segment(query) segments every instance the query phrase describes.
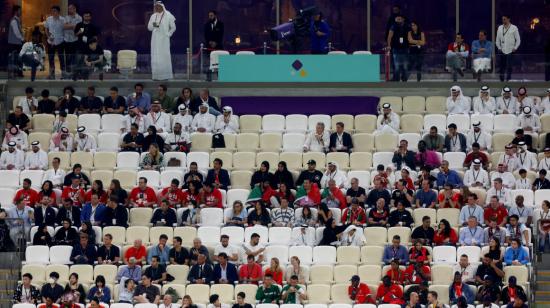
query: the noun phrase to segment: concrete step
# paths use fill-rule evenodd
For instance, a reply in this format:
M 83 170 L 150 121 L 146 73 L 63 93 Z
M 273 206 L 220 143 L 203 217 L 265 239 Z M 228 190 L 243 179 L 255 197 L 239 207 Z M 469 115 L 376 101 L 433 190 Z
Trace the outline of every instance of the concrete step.
M 550 281 L 544 281 L 538 280 L 536 285 L 537 291 L 550 291 Z

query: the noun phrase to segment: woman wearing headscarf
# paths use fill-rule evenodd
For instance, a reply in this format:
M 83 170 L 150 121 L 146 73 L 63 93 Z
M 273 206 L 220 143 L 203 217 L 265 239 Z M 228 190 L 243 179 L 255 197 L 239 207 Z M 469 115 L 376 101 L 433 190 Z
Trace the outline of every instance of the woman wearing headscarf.
M 333 218 L 329 218 L 326 223 L 325 225 L 325 229 L 323 231 L 323 236 L 319 244 L 319 246 L 336 246 L 343 231 L 347 229 L 349 225 L 347 225 L 337 226 L 336 222 Z
M 151 45 L 151 57 L 152 79 L 155 80 L 165 80 L 172 79 L 173 75 L 170 48 L 170 38 L 176 30 L 175 17 L 167 10 L 161 1 L 156 1 L 154 7 L 155 13 L 151 15 L 148 25 L 148 30 L 152 32 Z
M 277 186 L 282 183 L 286 184 L 287 189 L 295 189 L 294 179 L 293 178 L 292 173 L 288 170 L 287 165 L 285 161 L 280 161 L 278 164 L 277 170 L 274 174 L 274 181 L 273 183 Z
M 268 181 L 270 184 L 271 188 L 276 189 L 277 189 L 277 185 L 275 183 L 273 174 L 269 171 L 270 166 L 268 161 L 263 161 L 260 166 L 259 170 L 255 171 L 251 179 L 251 184 L 250 182 L 251 189 L 252 189 L 256 188 L 254 187 Z
M 157 143 L 158 147 L 161 152 L 164 152 L 164 139 L 160 136 L 157 133 L 156 127 L 152 125 L 148 127 L 147 131 L 148 135 L 144 138 L 144 143 L 143 141 L 142 150 L 144 152 L 148 152 L 151 144 Z
M 362 231 L 362 229 L 354 225 L 349 225 L 343 233 L 342 236 L 340 243 L 341 246 L 355 246 L 359 247 L 364 245 L 366 242 L 366 240 Z

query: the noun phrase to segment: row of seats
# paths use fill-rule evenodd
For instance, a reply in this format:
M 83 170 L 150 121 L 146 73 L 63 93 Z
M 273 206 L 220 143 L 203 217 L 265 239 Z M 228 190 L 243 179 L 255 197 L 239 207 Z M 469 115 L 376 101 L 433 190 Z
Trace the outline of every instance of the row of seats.
M 254 115 L 241 115 L 239 119 L 240 133 L 257 133 L 261 132 L 268 133 L 304 133 L 310 131 L 314 131 L 317 123 L 321 122 L 325 124 L 325 129 L 334 131 L 338 122 L 344 123 L 344 127 L 348 132 L 363 133 L 373 133 L 377 126 L 377 115 L 363 114 L 354 116 L 349 114 L 327 115 L 316 114 L 308 116 L 300 114 L 283 115 L 277 114 L 269 114 L 264 116 Z M 400 115 L 400 128 L 402 133 L 417 133 L 428 132 L 431 126 L 436 126 L 440 133 L 446 131 L 448 125 L 452 123 L 456 124 L 459 131 L 466 132 L 471 129 L 471 124 L 480 121 L 483 129 L 490 132 L 513 132 L 516 128 L 517 116 L 513 114 L 502 114 L 498 115 L 488 114 L 474 114 L 470 115 L 460 114 L 445 115 L 444 112 L 427 114 L 407 113 Z M 75 132 L 77 126 L 85 126 L 88 132 L 95 134 L 102 132 L 120 133 L 124 125 L 123 115 L 117 114 L 106 114 L 102 116 L 98 114 L 83 114 L 79 116 L 68 115 L 67 124 L 70 131 Z M 31 117 L 33 132 L 51 132 L 55 116 L 51 114 L 37 114 Z M 550 115 L 545 114 L 540 117 L 543 132 L 550 132 Z

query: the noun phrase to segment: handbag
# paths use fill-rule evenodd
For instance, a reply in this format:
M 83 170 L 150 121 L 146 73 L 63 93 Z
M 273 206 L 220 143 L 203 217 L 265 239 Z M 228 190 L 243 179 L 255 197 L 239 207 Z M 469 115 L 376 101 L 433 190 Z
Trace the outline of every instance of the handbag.
M 226 148 L 225 141 L 223 134 L 219 133 L 217 133 L 212 136 L 212 148 Z

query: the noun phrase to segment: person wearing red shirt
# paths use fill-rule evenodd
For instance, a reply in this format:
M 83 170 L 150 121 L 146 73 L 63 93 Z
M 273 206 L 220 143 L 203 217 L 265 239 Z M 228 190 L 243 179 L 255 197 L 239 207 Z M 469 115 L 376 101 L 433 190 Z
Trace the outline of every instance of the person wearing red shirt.
M 211 207 L 223 208 L 222 199 L 222 195 L 219 189 L 215 188 L 213 183 L 209 183 L 204 185 L 202 190 L 201 191 L 200 205 L 202 207 L 213 208 Z
M 397 259 L 393 259 L 390 263 L 390 269 L 386 272 L 386 276 L 390 277 L 392 283 L 395 284 L 403 284 L 405 280 L 405 272 L 399 268 L 399 260 Z
M 460 207 L 459 200 L 461 196 L 460 193 L 456 192 L 453 191 L 453 186 L 450 184 L 445 184 L 444 187 L 443 191 L 438 195 L 438 208 L 455 208 L 460 209 Z
M 414 263 L 419 263 L 427 265 L 431 264 L 430 263 L 430 254 L 428 250 L 424 247 L 423 246 L 421 241 L 416 241 L 413 246 L 409 251 L 409 262 Z
M 200 199 L 200 189 L 201 185 L 200 182 L 191 181 L 193 182 L 188 182 L 187 185 L 188 189 L 185 191 L 183 191 L 183 195 L 182 204 L 184 206 L 192 205 L 196 205 L 199 203 Z
M 280 285 L 283 285 L 282 280 L 283 282 L 283 272 L 280 266 L 280 262 L 278 258 L 274 257 L 273 259 L 272 257 L 270 267 L 265 270 L 264 276 L 268 275 L 272 275 L 273 281 Z
M 174 208 L 177 207 L 183 203 L 185 196 L 184 192 L 178 187 L 180 183 L 178 179 L 172 179 L 171 184 L 170 186 L 163 189 L 160 194 L 161 198 L 161 199 L 165 199 L 168 200 L 170 207 Z
M 147 186 L 147 179 L 143 177 L 139 177 L 138 186 L 139 187 L 133 188 L 130 194 L 130 203 L 132 207 L 153 207 L 158 202 L 157 197 L 155 192 L 152 188 Z
M 380 302 L 380 303 L 389 304 L 403 305 L 405 302 L 403 298 L 403 292 L 402 287 L 396 284 L 392 284 L 391 278 L 388 276 L 384 276 L 381 283 L 378 288 L 377 292 L 376 297 Z
M 50 198 L 50 205 L 56 205 L 56 201 L 57 197 L 55 192 L 53 189 L 53 184 L 51 181 L 47 180 L 43 182 L 41 189 L 38 193 L 38 200 L 41 200 L 43 196 L 46 196 Z
M 449 245 L 447 244 L 455 245 L 458 241 L 458 237 L 456 231 L 452 228 L 451 228 L 450 224 L 446 219 L 442 219 L 439 224 L 439 228 L 434 234 L 433 242 L 435 246 L 444 245 Z
M 147 253 L 146 247 L 142 245 L 142 240 L 140 239 L 135 239 L 132 247 L 128 248 L 124 256 L 124 261 L 127 265 L 128 263 L 130 258 L 132 258 L 132 257 L 136 259 L 136 264 L 142 264 L 142 262 L 146 261 Z
M 351 284 L 348 288 L 348 297 L 352 300 L 354 304 L 364 304 L 366 303 L 375 304 L 375 300 L 367 284 L 360 282 L 360 278 L 357 274 L 351 277 Z
M 64 188 L 62 194 L 62 199 L 72 199 L 73 201 L 73 205 L 76 206 L 81 207 L 85 200 L 85 193 L 83 189 L 81 187 L 81 178 L 79 175 L 75 175 L 71 180 L 71 185 Z
M 344 224 L 350 224 L 361 225 L 366 224 L 367 221 L 366 214 L 363 208 L 359 207 L 359 202 L 357 198 L 352 198 L 351 203 L 351 207 L 345 209 L 342 216 L 341 221 Z
M 85 196 L 85 200 L 86 202 L 90 202 L 91 201 L 91 197 L 93 193 L 97 194 L 99 197 L 99 202 L 103 204 L 106 204 L 108 200 L 108 196 L 106 190 L 105 192 L 103 184 L 101 180 L 94 180 L 92 184 L 92 185 L 91 189 L 86 192 Z
M 255 255 L 247 255 L 247 263 L 241 266 L 239 272 L 239 277 L 240 283 L 245 284 L 258 284 L 258 281 L 262 279 L 262 269 L 259 264 L 255 262 Z
M 455 42 L 450 43 L 448 46 L 448 50 L 446 56 L 446 69 L 451 72 L 453 77 L 453 81 L 457 81 L 457 74 L 460 74 L 463 78 L 464 74 L 463 69 L 465 69 L 465 62 L 469 54 L 470 49 L 468 44 L 464 43 L 464 39 L 462 33 L 457 33 L 455 38 Z
M 425 265 L 422 263 L 416 262 L 418 263 L 411 263 L 405 271 L 405 280 L 407 284 L 419 284 L 425 281 L 431 281 L 431 270 L 429 265 Z
M 40 200 L 38 199 L 39 195 L 38 192 L 31 188 L 31 184 L 32 184 L 31 180 L 27 178 L 26 177 L 23 181 L 23 188 L 17 191 L 14 197 L 14 204 L 15 204 L 17 200 L 22 200 L 26 207 L 27 206 L 34 208 L 35 204 Z
M 501 227 L 504 227 L 507 221 L 506 217 L 508 216 L 508 212 L 506 208 L 501 204 L 500 203 L 497 196 L 492 196 L 490 200 L 490 202 L 489 206 L 485 208 L 484 213 L 484 221 L 488 222 L 493 217 L 495 217 L 498 225 Z

